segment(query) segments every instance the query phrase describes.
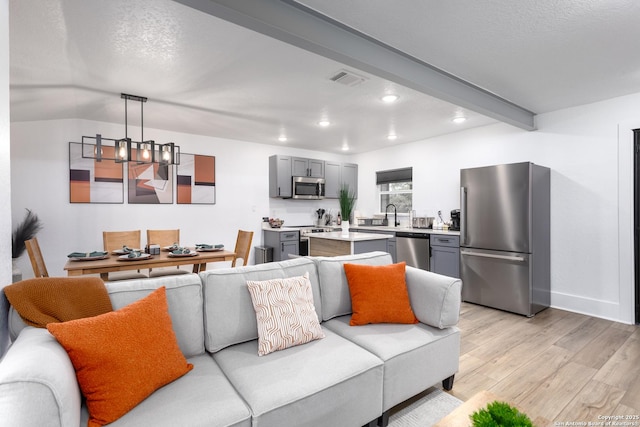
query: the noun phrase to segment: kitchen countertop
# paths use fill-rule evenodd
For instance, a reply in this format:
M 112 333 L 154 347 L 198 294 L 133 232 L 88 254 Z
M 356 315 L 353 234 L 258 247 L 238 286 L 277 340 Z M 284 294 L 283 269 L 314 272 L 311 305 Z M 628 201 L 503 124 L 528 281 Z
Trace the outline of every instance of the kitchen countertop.
M 421 229 L 417 228 L 405 227 L 381 226 L 359 226 L 353 225 L 349 228 L 355 228 L 363 230 L 372 231 L 378 231 L 407 232 L 429 234 L 455 235 L 459 236 L 461 231 L 445 230 Z
M 405 227 L 381 226 L 361 226 L 351 225 L 350 228 L 355 229 L 371 231 L 388 232 L 408 232 L 428 234 L 453 235 L 459 236 L 461 231 L 445 230 L 421 229 L 417 228 Z M 263 223 L 262 229 L 277 232 L 284 232 L 299 231 L 300 227 L 288 227 L 284 226 L 280 228 L 271 228 L 268 223 Z M 329 226 L 317 227 L 320 228 L 330 228 Z M 335 230 L 339 229 L 339 227 L 331 227 Z M 316 234 L 328 234 L 326 233 L 313 233 Z
M 340 231 L 336 231 L 335 232 L 331 232 L 315 233 L 307 235 L 310 239 L 312 238 L 333 240 L 354 242 L 375 240 L 390 239 L 394 236 L 387 234 L 366 233 L 352 232 L 347 233 L 349 234 L 344 234 Z
M 263 221 L 262 230 L 264 230 L 278 232 L 286 232 L 299 231 L 300 229 L 301 228 L 289 227 L 285 227 L 285 226 L 278 228 L 272 228 L 268 223 L 264 222 Z

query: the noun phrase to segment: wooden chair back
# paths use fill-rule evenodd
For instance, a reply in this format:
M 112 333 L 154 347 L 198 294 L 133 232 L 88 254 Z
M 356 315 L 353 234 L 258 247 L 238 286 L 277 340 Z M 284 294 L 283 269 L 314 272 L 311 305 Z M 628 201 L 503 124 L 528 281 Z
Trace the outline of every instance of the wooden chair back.
M 175 243 L 179 245 L 180 241 L 180 232 L 179 228 L 174 230 L 147 230 L 147 244 L 158 244 L 161 248 L 173 245 Z
M 241 258 L 243 261 L 243 266 L 247 265 L 252 242 L 253 232 L 251 231 L 247 231 L 239 230 L 238 233 L 236 244 L 234 252 L 236 254 L 232 262 L 232 267 L 235 267 L 237 259 Z
M 133 249 L 141 249 L 141 230 L 134 230 L 132 231 L 103 231 L 103 239 L 104 251 L 111 252 L 118 249 L 122 249 L 123 245 Z
M 24 242 L 27 250 L 35 276 L 36 278 L 45 277 L 49 277 L 45 262 L 43 257 L 38 243 L 37 238 L 33 238 Z

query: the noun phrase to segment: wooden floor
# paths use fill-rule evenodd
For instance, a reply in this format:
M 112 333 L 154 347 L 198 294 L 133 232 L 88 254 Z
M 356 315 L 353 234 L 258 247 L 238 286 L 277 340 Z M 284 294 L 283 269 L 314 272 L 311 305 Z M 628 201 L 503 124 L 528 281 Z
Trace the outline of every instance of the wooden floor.
M 451 394 L 464 401 L 480 391 L 489 390 L 507 401 L 514 403 L 533 418 L 541 418 L 548 421 L 548 425 L 565 426 L 572 422 L 599 423 L 602 416 L 630 416 L 637 419 L 618 419 L 633 424 L 617 424 L 640 426 L 640 362 L 640 327 L 633 326 L 554 309 L 547 309 L 530 318 L 528 318 L 463 302 L 459 326 L 461 333 L 461 350 L 460 367 Z

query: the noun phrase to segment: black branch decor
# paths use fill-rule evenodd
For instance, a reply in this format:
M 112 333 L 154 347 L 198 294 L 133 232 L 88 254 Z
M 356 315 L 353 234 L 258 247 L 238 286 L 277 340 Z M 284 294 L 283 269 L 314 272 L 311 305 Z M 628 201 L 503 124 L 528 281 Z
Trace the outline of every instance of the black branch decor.
M 42 224 L 38 217 L 31 210 L 27 209 L 27 213 L 21 223 L 13 230 L 12 237 L 12 258 L 19 258 L 24 252 L 26 248 L 24 242 L 34 237 L 37 233 L 42 228 Z

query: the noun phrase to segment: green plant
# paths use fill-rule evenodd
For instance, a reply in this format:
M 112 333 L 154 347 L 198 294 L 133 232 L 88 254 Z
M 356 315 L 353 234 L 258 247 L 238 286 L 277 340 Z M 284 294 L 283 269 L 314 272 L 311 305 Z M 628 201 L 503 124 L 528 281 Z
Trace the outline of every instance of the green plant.
M 12 258 L 19 258 L 24 252 L 26 248 L 24 242 L 34 237 L 38 231 L 43 227 L 37 215 L 33 214 L 31 210 L 27 209 L 27 213 L 21 223 L 13 230 L 12 237 Z
M 488 404 L 486 408 L 475 412 L 470 416 L 473 427 L 496 427 L 500 426 L 511 427 L 533 427 L 533 424 L 527 415 L 520 412 L 512 406 L 504 402 L 495 401 Z
M 356 201 L 355 193 L 350 189 L 348 184 L 343 184 L 339 190 L 338 197 L 342 219 L 345 221 L 349 221 Z

